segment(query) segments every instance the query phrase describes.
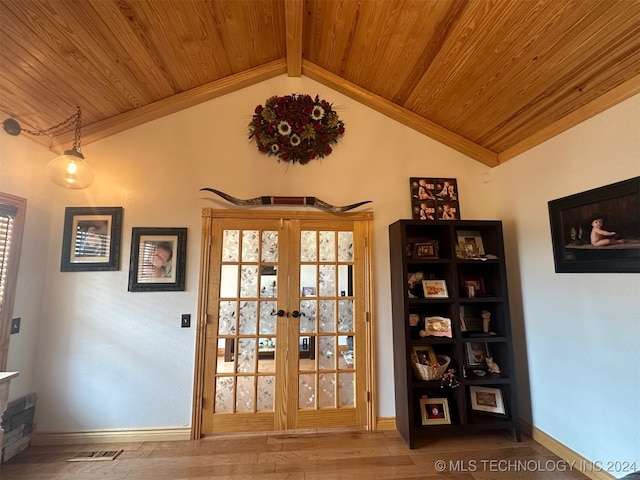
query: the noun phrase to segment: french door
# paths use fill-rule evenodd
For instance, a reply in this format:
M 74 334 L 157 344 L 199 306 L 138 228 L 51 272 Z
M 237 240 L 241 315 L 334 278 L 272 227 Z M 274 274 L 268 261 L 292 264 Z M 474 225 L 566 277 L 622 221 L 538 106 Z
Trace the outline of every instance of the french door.
M 201 428 L 197 436 L 217 432 L 271 430 L 340 426 L 369 426 L 373 413 L 371 399 L 372 351 L 368 280 L 370 262 L 367 241 L 370 234 L 371 213 L 336 215 L 316 213 L 251 211 L 242 212 L 205 209 L 203 213 L 203 269 L 201 277 L 201 318 L 198 345 L 201 375 L 196 374 L 196 385 L 194 425 L 198 416 Z

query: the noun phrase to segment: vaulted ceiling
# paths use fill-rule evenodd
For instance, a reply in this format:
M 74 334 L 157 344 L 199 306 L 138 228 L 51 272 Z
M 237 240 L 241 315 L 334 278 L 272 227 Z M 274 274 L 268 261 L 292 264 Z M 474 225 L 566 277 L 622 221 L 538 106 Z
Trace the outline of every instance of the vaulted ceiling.
M 278 75 L 306 76 L 353 98 L 489 166 L 495 166 L 635 94 L 640 92 L 640 0 L 0 0 L 0 111 L 30 130 L 47 129 L 74 113 L 78 104 L 82 109 L 84 144 Z M 43 144 L 69 148 L 74 132 L 65 132 L 52 139 L 37 137 Z

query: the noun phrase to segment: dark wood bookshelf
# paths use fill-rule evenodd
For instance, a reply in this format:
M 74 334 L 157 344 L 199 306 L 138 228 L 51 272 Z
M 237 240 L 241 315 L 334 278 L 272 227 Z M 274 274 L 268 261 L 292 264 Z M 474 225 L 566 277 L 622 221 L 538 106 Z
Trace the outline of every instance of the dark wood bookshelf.
M 502 429 L 510 431 L 515 441 L 520 441 L 516 385 L 502 229 L 502 222 L 492 220 L 470 221 L 433 221 L 399 220 L 389 226 L 391 274 L 396 416 L 396 428 L 410 448 L 415 448 L 422 439 L 433 440 L 435 434 L 456 429 L 470 434 L 491 429 Z M 445 355 L 451 358 L 449 369 L 454 369 L 460 383 L 456 388 L 442 387 L 441 380 L 422 380 L 415 374 L 412 355 L 414 347 L 431 347 L 437 355 Z M 410 298 L 409 276 L 422 272 L 425 278 L 446 281 L 447 298 L 421 297 L 418 289 L 412 289 L 410 294 L 419 298 Z M 449 416 L 447 424 L 423 424 L 420 399 L 445 398 L 448 406 Z M 423 317 L 440 316 L 451 320 L 451 337 L 433 336 L 421 336 L 419 331 L 425 329 Z M 413 244 L 437 241 L 437 258 L 417 257 Z M 483 350 L 491 355 L 500 368 L 500 373 L 490 373 L 485 363 L 480 363 L 474 355 Z M 464 243 L 470 243 L 477 248 L 461 249 L 459 239 L 460 232 L 475 232 L 480 238 L 483 251 L 479 251 L 477 243 L 467 238 L 460 239 Z M 489 333 L 482 332 L 481 313 L 486 310 L 490 313 Z M 410 326 L 408 314 L 419 314 L 421 321 L 417 326 Z M 478 293 L 470 299 L 466 285 L 479 285 Z M 466 332 L 460 322 L 461 308 L 464 312 Z M 476 392 L 476 402 L 472 402 L 472 391 Z M 472 344 L 483 348 L 471 351 Z M 490 403 L 498 399 L 498 408 Z M 466 255 L 480 255 L 470 259 Z M 503 414 L 494 410 L 505 410 Z M 483 399 L 489 400 L 484 406 Z

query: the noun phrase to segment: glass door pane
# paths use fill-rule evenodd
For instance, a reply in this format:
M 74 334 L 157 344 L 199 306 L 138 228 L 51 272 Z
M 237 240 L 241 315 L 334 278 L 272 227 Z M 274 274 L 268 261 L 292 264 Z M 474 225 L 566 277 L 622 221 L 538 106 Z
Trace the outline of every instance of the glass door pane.
M 225 229 L 222 233 L 222 245 L 220 263 L 220 279 L 218 301 L 217 335 L 218 351 L 215 374 L 213 413 L 246 413 L 273 412 L 275 408 L 275 371 L 276 347 L 278 343 L 277 320 L 278 254 L 279 231 L 272 229 Z
M 299 347 L 298 368 L 298 410 L 314 410 L 355 406 L 355 354 L 356 332 L 354 320 L 353 231 L 306 229 L 300 230 L 300 275 L 298 343 Z

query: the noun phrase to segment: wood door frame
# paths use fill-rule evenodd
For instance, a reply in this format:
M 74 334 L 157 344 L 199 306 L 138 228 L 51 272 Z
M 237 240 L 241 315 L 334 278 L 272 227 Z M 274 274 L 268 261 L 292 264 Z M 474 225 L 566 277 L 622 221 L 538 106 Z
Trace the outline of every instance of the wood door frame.
M 366 430 L 375 430 L 376 426 L 377 399 L 375 380 L 375 322 L 374 318 L 372 252 L 373 212 L 355 212 L 335 214 L 294 210 L 226 209 L 202 208 L 201 252 L 195 350 L 194 375 L 194 385 L 192 405 L 191 439 L 199 439 L 202 435 L 202 421 L 204 389 L 207 306 L 207 293 L 209 289 L 209 269 L 211 258 L 212 235 L 214 221 L 221 219 L 235 219 L 239 220 L 264 219 L 347 220 L 363 222 L 364 245 L 365 293 L 365 336 L 367 357 L 364 375 L 366 380 L 367 401 L 366 416 Z

